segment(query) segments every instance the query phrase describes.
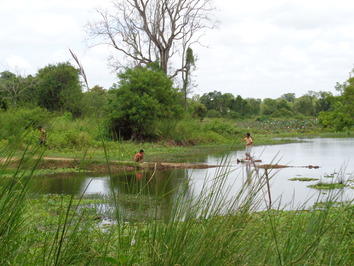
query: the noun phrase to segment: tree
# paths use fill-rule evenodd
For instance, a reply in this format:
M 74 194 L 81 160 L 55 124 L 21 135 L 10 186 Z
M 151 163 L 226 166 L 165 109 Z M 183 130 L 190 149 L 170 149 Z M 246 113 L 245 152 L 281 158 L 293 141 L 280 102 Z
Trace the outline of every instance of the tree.
M 285 93 L 287 94 L 283 94 L 280 98 L 292 103 L 295 101 L 296 97 L 295 98 L 295 93 Z
M 243 116 L 246 112 L 246 107 L 245 109 L 247 102 L 239 95 L 234 99 L 232 100 L 231 107 L 232 111 L 236 112 L 237 113 L 241 116 Z
M 202 122 L 205 117 L 207 113 L 207 109 L 204 104 L 203 104 L 199 102 L 194 102 L 193 105 L 193 115 L 199 118 L 201 122 Z
M 56 65 L 49 65 L 39 70 L 36 78 L 38 83 L 39 99 L 39 105 L 51 111 L 69 111 L 75 116 L 80 115 L 81 111 L 82 87 L 79 78 L 79 71 L 69 63 L 60 63 Z
M 182 92 L 183 90 L 184 97 L 185 109 L 187 109 L 187 96 L 189 91 L 189 87 L 191 82 L 191 75 L 192 67 L 195 67 L 195 58 L 193 52 L 194 51 L 190 48 L 188 48 L 186 52 L 185 61 L 185 71 L 183 72 L 182 73 L 183 87 Z
M 330 104 L 330 109 L 327 111 L 320 112 L 319 116 L 319 120 L 321 124 L 325 127 L 330 127 L 340 131 L 346 129 L 351 129 L 354 125 L 354 78 L 349 78 L 347 82 L 343 83 L 340 89 L 341 95 L 336 97 L 333 96 L 329 98 Z M 335 88 L 338 88 L 338 82 Z
M 168 78 L 164 72 L 152 66 L 146 67 L 137 67 L 128 69 L 119 75 L 120 80 L 118 86 L 114 85 L 110 91 L 111 97 L 109 98 L 108 109 L 110 115 L 109 120 L 110 127 L 115 135 L 120 138 L 137 140 L 155 137 L 154 127 L 155 123 L 159 120 L 168 119 L 172 120 L 181 118 L 183 111 L 181 95 L 172 86 L 172 81 Z
M 261 111 L 263 115 L 271 115 L 277 111 L 277 101 L 275 99 L 267 98 L 265 99 L 264 99 L 261 105 Z
M 108 92 L 100 86 L 96 85 L 88 91 L 84 93 L 83 92 L 82 104 L 82 108 L 83 114 L 84 116 L 93 117 L 93 116 L 98 117 L 103 117 L 105 114 L 105 108 L 108 102 Z
M 350 78 L 348 81 L 348 83 L 344 90 L 343 95 L 343 102 L 346 107 L 345 108 L 347 113 L 352 117 L 352 121 L 354 121 L 354 78 Z
M 318 92 L 317 99 L 315 103 L 315 111 L 317 115 L 319 112 L 326 111 L 330 110 L 333 99 L 333 96 L 331 92 L 327 92 L 322 91 Z
M 32 102 L 30 103 L 36 102 L 36 98 L 32 90 L 33 90 L 35 85 L 35 79 L 31 76 L 24 77 L 15 74 L 9 71 L 5 71 L 0 73 L 0 101 L 3 106 L 12 106 L 17 107 L 22 104 L 26 102 Z
M 296 99 L 294 103 L 294 110 L 299 113 L 308 116 L 314 116 L 315 114 L 315 97 L 307 94 L 308 95 L 304 95 Z
M 186 71 L 186 61 L 182 60 L 182 66 L 174 68 L 172 72 L 169 69 L 171 59 L 180 52 L 184 53 L 191 44 L 196 43 L 199 39 L 203 30 L 211 26 L 209 14 L 212 10 L 211 5 L 212 0 L 115 0 L 113 9 L 110 12 L 101 10 L 98 11 L 102 19 L 98 22 L 89 24 L 89 32 L 92 37 L 101 39 L 104 44 L 108 44 L 136 65 L 145 65 L 155 62 L 159 62 L 160 68 L 171 77 L 175 77 L 180 72 Z
M 260 113 L 261 107 L 261 99 L 248 98 L 247 100 L 246 98 L 247 104 L 248 108 L 249 106 L 248 112 L 250 116 L 257 115 L 261 114 Z

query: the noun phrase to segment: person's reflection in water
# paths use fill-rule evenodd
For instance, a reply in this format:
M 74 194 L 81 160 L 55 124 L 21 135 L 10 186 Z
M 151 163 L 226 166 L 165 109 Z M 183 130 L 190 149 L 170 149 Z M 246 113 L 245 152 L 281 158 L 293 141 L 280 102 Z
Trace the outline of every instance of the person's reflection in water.
M 138 180 L 138 181 L 143 179 L 143 175 L 144 177 L 143 172 L 144 171 L 137 171 L 135 174 L 136 180 Z
M 245 163 L 246 177 L 246 181 L 247 185 L 251 185 L 252 181 L 252 176 L 251 163 L 247 162 Z

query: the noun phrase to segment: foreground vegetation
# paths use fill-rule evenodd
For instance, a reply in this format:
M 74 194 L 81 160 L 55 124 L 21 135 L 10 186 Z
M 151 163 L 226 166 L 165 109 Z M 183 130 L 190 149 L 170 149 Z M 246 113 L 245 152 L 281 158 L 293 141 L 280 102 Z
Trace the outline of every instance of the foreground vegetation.
M 254 176 L 252 183 L 247 183 L 227 201 L 225 177 L 228 173 L 228 169 L 221 170 L 205 184 L 206 186 L 201 195 L 193 199 L 188 196 L 189 184 L 185 183 L 185 191 L 165 191 L 161 194 L 152 189 L 158 181 L 151 182 L 150 178 L 129 181 L 129 189 L 135 192 L 130 200 L 125 198 L 119 192 L 112 190 L 108 197 L 101 199 L 80 198 L 53 195 L 41 196 L 27 193 L 36 164 L 30 170 L 21 166 L 12 175 L 1 178 L 0 185 L 0 235 L 1 265 L 64 265 L 69 264 L 130 265 L 134 264 L 147 265 L 273 265 L 305 264 L 318 265 L 328 264 L 351 265 L 354 261 L 352 250 L 354 225 L 352 221 L 354 209 L 350 201 L 334 208 L 332 203 L 337 199 L 335 194 L 328 196 L 328 204 L 322 203 L 321 208 L 305 211 L 300 209 L 296 211 L 271 210 L 256 212 L 263 200 L 259 193 L 264 186 L 264 178 Z M 144 212 L 150 212 L 149 218 L 137 221 L 128 220 L 122 211 L 122 201 L 133 200 L 134 208 Z M 173 193 L 174 202 L 167 218 L 161 220 L 158 203 L 165 200 L 164 195 Z M 113 206 L 107 214 L 102 214 L 102 203 Z M 108 215 L 112 220 L 108 225 L 102 225 L 102 219 Z M 23 156 L 23 164 L 32 156 Z

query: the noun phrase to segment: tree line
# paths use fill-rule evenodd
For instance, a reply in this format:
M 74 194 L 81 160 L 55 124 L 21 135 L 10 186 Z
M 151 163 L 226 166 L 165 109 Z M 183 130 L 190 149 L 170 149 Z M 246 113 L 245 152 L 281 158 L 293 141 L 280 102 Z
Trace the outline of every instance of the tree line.
M 287 93 L 276 99 L 267 98 L 263 99 L 247 98 L 243 98 L 239 95 L 235 96 L 230 93 L 222 93 L 218 91 L 215 91 L 206 93 L 199 97 L 197 97 L 202 104 L 204 104 L 207 110 L 206 116 L 238 118 L 247 118 L 264 115 L 264 116 L 279 117 L 310 116 L 314 117 L 323 111 L 328 111 L 331 107 L 334 97 L 331 92 L 317 92 L 311 91 L 304 95 L 297 98 L 294 93 Z
M 34 76 L 30 75 L 25 77 L 8 71 L 0 72 L 0 108 L 4 112 L 9 109 L 41 107 L 53 113 L 59 113 L 70 112 L 74 118 L 85 117 L 97 117 L 103 121 L 114 137 L 126 139 L 146 139 L 153 138 L 156 134 L 156 123 L 176 121 L 188 117 L 202 120 L 206 117 L 238 119 L 249 118 L 259 119 L 276 118 L 294 118 L 317 117 L 322 126 L 339 130 L 350 129 L 354 123 L 354 77 L 336 87 L 340 95 L 336 96 L 329 92 L 310 92 L 297 98 L 294 93 L 287 93 L 275 99 L 268 98 L 264 99 L 243 98 L 239 95 L 214 91 L 187 99 L 187 108 L 185 108 L 185 95 L 182 89 L 175 87 L 172 80 L 161 68 L 157 63 L 127 68 L 118 75 L 118 83 L 112 85 L 108 91 L 98 85 L 84 91 L 79 71 L 69 63 L 59 63 L 55 65 L 49 65 L 39 70 Z

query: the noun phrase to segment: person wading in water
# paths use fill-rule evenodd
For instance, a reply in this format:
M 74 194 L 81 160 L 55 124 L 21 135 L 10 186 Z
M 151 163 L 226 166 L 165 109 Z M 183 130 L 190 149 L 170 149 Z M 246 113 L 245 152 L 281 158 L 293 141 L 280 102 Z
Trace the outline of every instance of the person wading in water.
M 245 160 L 252 160 L 251 153 L 253 145 L 253 140 L 250 134 L 251 133 L 247 133 L 244 139 L 246 143 L 245 152 L 246 157 Z
M 144 156 L 144 150 L 140 150 L 139 152 L 135 154 L 133 160 L 136 162 L 143 162 Z

